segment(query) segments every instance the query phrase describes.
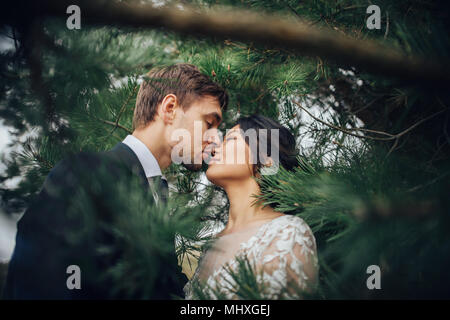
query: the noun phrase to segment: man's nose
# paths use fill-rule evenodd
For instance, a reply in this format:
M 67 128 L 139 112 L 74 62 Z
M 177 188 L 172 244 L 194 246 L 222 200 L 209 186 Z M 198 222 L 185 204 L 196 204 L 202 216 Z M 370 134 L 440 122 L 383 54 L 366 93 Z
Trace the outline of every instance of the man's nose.
M 209 132 L 209 133 L 207 137 L 206 143 L 209 145 L 210 144 L 220 145 L 222 141 L 221 136 L 221 135 L 220 131 L 216 130 Z

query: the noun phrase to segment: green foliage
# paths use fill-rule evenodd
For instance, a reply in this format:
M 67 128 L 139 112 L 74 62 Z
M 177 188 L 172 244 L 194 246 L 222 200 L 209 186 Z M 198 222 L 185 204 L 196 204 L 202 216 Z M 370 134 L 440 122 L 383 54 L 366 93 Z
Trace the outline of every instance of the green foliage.
M 236 257 L 237 266 L 236 270 L 226 266 L 226 273 L 229 278 L 226 285 L 230 286 L 229 294 L 230 294 L 237 299 L 256 300 L 263 300 L 266 289 L 265 284 L 260 281 L 257 281 L 258 274 L 251 262 L 247 257 Z M 193 291 L 196 298 L 204 300 L 219 299 L 223 300 L 228 298 L 228 296 L 224 294 L 220 287 L 211 287 L 201 281 L 193 284 Z
M 383 161 L 372 149 L 370 153 L 356 156 L 344 166 L 319 171 L 298 169 L 294 172 L 288 172 L 282 168 L 277 176 L 267 176 L 259 180 L 263 193 L 258 200 L 267 205 L 276 206 L 277 210 L 301 217 L 310 225 L 315 235 L 319 251 L 320 273 L 320 288 L 313 297 L 330 299 L 391 298 L 428 298 L 448 295 L 448 290 L 442 281 L 448 277 L 445 271 L 450 262 L 444 254 L 450 240 L 447 234 L 449 205 L 447 198 L 441 191 L 448 189 L 448 181 L 438 183 L 430 190 L 408 187 L 419 181 L 427 181 L 427 174 L 419 164 L 408 159 L 388 159 Z M 365 285 L 367 277 L 366 268 L 374 264 L 380 266 L 382 270 L 383 288 L 381 292 L 370 292 Z M 430 266 L 429 259 L 436 261 L 436 265 Z M 441 257 L 437 263 L 436 256 Z
M 450 170 L 449 95 L 443 88 L 431 88 L 426 84 L 405 84 L 383 76 L 367 74 L 354 68 L 342 69 L 318 57 L 306 58 L 296 52 L 268 45 L 264 46 L 227 40 L 182 36 L 161 30 L 147 30 L 83 25 L 82 30 L 68 31 L 63 20 L 44 20 L 41 44 L 28 47 L 29 35 L 16 25 L 1 25 L 3 38 L 14 37 L 14 49 L 0 52 L 0 115 L 5 125 L 12 128 L 16 150 L 2 156 L 7 168 L 0 178 L 2 205 L 8 212 L 21 212 L 38 192 L 46 175 L 57 162 L 71 153 L 108 150 L 129 133 L 138 86 L 145 73 L 153 66 L 182 62 L 191 62 L 230 91 L 230 105 L 221 128 L 230 128 L 238 117 L 259 113 L 279 120 L 293 132 L 301 149 L 300 167 L 292 173 L 282 169 L 277 175 L 260 179 L 262 194 L 257 199 L 283 212 L 300 216 L 310 225 L 317 240 L 321 273 L 316 298 L 387 298 L 448 297 L 449 221 L 448 178 Z M 188 252 L 199 250 L 198 241 L 209 239 L 212 222 L 226 222 L 228 203 L 222 190 L 205 181 L 203 172 L 193 173 L 173 164 L 165 173 L 172 186 L 172 203 L 168 209 L 156 211 L 139 198 L 139 191 L 114 203 L 124 213 L 117 217 L 115 233 L 127 248 L 134 247 L 104 276 L 117 280 L 123 287 L 112 288 L 112 293 L 122 292 L 144 298 L 151 296 L 155 279 L 171 248 L 168 239 L 176 233 L 184 236 L 178 238 L 177 254 L 183 258 Z M 305 19 L 323 30 L 332 29 L 357 39 L 373 39 L 409 54 L 418 54 L 431 59 L 449 57 L 448 21 L 444 13 L 448 5 L 443 1 L 378 1 L 382 14 L 382 30 L 370 30 L 365 27 L 367 1 L 301 1 L 285 0 L 275 1 L 191 1 L 200 8 L 218 5 L 289 15 L 289 19 Z M 234 277 L 241 285 L 235 289 L 238 297 L 258 299 L 261 292 L 247 263 L 243 262 Z M 365 287 L 366 267 L 372 264 L 381 265 L 383 291 L 370 291 Z M 38 85 L 44 87 L 48 99 L 34 89 L 29 51 L 40 49 L 41 72 Z M 391 140 L 372 139 L 400 133 L 405 130 L 409 132 Z M 308 116 L 295 102 L 313 113 L 321 122 Z M 20 181 L 14 188 L 6 184 L 19 177 Z M 102 254 L 110 254 L 114 248 L 99 248 Z M 93 209 L 87 204 L 78 209 L 88 213 Z M 338 129 L 346 129 L 362 138 L 352 136 Z M 84 195 L 80 194 L 77 199 L 81 205 Z
M 106 298 L 117 298 L 150 299 L 163 296 L 160 292 L 165 292 L 161 286 L 168 286 L 175 276 L 176 267 L 174 239 L 176 234 L 192 241 L 198 241 L 199 218 L 203 215 L 201 208 L 184 208 L 174 198 L 169 205 L 155 205 L 151 193 L 144 190 L 138 178 L 129 180 L 118 180 L 112 177 L 106 167 L 100 167 L 94 172 L 83 172 L 81 166 L 76 179 L 81 187 L 74 189 L 68 202 L 67 219 L 74 222 L 75 227 L 68 230 L 57 230 L 63 241 L 78 248 L 83 246 L 87 251 L 80 259 L 80 267 L 84 272 L 87 283 L 111 284 Z M 99 273 L 98 261 L 107 267 Z

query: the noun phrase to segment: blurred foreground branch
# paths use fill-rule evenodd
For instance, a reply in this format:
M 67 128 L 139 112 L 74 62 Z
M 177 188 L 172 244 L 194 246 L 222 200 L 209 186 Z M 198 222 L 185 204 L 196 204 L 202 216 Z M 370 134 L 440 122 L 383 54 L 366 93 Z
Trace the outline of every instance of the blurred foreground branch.
M 400 52 L 368 40 L 357 40 L 342 35 L 332 30 L 321 30 L 306 22 L 288 20 L 280 16 L 257 14 L 253 12 L 238 10 L 229 11 L 225 10 L 219 10 L 201 11 L 192 9 L 184 5 L 182 9 L 174 7 L 168 7 L 156 8 L 148 4 L 143 5 L 122 2 L 98 0 L 83 1 L 63 0 L 58 1 L 44 0 L 27 5 L 39 16 L 53 16 L 67 18 L 66 9 L 69 5 L 76 4 L 80 6 L 82 14 L 82 23 L 106 25 L 119 25 L 131 27 L 163 28 L 184 34 L 195 35 L 212 36 L 227 39 L 232 39 L 291 49 L 301 54 L 329 59 L 346 66 L 360 68 L 367 71 L 410 81 L 423 81 L 442 86 L 450 82 L 450 69 L 448 61 L 430 61 L 420 57 L 406 56 Z

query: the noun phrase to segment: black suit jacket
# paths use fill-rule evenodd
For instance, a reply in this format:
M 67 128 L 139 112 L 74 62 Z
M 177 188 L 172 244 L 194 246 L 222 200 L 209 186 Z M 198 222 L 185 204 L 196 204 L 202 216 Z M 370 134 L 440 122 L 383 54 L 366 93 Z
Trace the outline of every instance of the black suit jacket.
M 122 292 L 112 292 L 118 278 L 106 276 L 105 272 L 121 258 L 123 253 L 117 244 L 115 235 L 109 227 L 117 213 L 117 204 L 112 203 L 125 191 L 113 187 L 124 184 L 136 182 L 144 192 L 150 193 L 147 179 L 141 164 L 132 150 L 126 144 L 118 143 L 112 150 L 101 153 L 81 153 L 67 158 L 55 166 L 48 175 L 40 192 L 18 223 L 15 249 L 9 267 L 4 293 L 4 299 L 106 299 L 141 298 L 144 289 L 130 293 Z M 183 296 L 182 288 L 187 281 L 186 277 L 178 266 L 174 250 L 172 255 L 166 262 L 165 273 L 155 275 L 153 295 L 144 297 L 155 299 L 169 299 L 174 295 Z M 71 264 L 79 265 L 81 269 L 82 289 L 68 290 L 66 282 L 68 277 L 67 268 Z M 98 249 L 104 247 L 114 248 L 113 253 L 103 256 L 98 254 Z M 69 234 L 76 239 L 67 239 Z M 152 201 L 151 195 L 148 199 Z

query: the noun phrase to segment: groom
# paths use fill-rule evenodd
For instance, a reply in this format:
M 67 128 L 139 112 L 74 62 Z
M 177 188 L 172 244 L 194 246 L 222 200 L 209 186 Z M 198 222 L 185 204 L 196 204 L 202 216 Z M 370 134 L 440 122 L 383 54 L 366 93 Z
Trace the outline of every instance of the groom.
M 117 212 L 110 200 L 124 195 L 107 193 L 111 186 L 136 180 L 155 202 L 164 202 L 167 194 L 167 183 L 161 172 L 171 164 L 174 147 L 185 144 L 180 150 L 191 150 L 190 155 L 176 155 L 191 160 L 185 166 L 192 170 L 200 169 L 204 150 L 211 141 L 203 141 L 203 135 L 206 130 L 219 127 L 222 117 L 222 111 L 227 107 L 228 96 L 224 89 L 190 64 L 178 64 L 151 70 L 142 84 L 137 96 L 133 120 L 134 131 L 109 151 L 101 153 L 81 153 L 64 159 L 51 170 L 39 194 L 18 223 L 16 245 L 9 267 L 4 294 L 5 299 L 104 299 L 110 297 L 110 292 L 114 285 L 114 280 L 99 281 L 113 262 L 118 260 L 104 261 L 94 248 L 114 246 L 116 240 L 113 232 L 107 232 L 101 227 L 110 222 Z M 156 281 L 157 292 L 150 298 L 157 299 L 169 299 L 173 294 L 182 295 L 182 288 L 187 280 L 181 271 L 174 253 L 167 269 L 173 276 Z M 71 261 L 80 261 L 92 267 L 88 270 L 81 270 L 81 290 L 67 287 L 67 268 Z M 193 140 L 173 141 L 175 131 L 181 129 L 194 136 L 194 123 L 202 128 L 202 148 L 193 148 Z M 92 203 L 88 218 L 95 231 L 84 237 L 83 230 L 85 221 L 77 207 L 87 203 Z M 69 242 L 63 236 L 71 232 L 76 234 L 79 230 L 80 242 Z M 74 200 L 74 194 L 82 194 L 84 200 Z M 119 259 L 121 254 L 119 249 L 115 258 Z M 116 298 L 126 298 L 119 294 Z

